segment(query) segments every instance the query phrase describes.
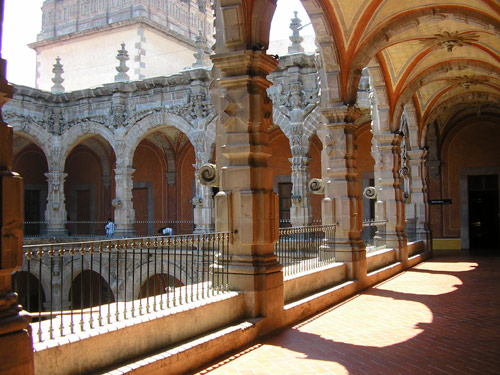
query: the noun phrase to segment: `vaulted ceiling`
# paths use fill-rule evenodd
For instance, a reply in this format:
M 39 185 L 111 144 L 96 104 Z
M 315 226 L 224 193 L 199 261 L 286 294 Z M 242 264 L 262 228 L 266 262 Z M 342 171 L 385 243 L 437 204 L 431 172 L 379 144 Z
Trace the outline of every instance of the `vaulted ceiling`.
M 425 0 L 303 0 L 304 7 L 309 11 L 317 34 L 321 34 L 321 27 L 329 28 L 333 38 L 340 67 L 342 97 L 347 102 L 354 102 L 362 68 L 375 59 L 382 69 L 390 110 L 391 120 L 396 123 L 401 113 L 401 105 L 411 102 L 416 106 L 420 129 L 431 123 L 436 123 L 442 133 L 447 125 L 465 116 L 484 114 L 500 115 L 500 2 L 496 0 L 455 0 L 449 1 Z M 315 19 L 314 9 L 322 8 L 323 25 Z

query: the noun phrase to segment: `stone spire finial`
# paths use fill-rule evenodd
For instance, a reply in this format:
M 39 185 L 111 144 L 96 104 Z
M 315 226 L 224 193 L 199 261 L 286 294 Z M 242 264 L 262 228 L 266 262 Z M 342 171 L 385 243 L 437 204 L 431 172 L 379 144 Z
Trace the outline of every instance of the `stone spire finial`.
M 302 27 L 301 26 L 301 21 L 297 16 L 298 12 L 294 10 L 294 16 L 291 20 L 290 26 L 289 26 L 293 33 L 292 34 L 289 38 L 292 43 L 292 45 L 288 47 L 288 53 L 299 53 L 304 52 L 304 48 L 302 47 L 301 42 L 303 41 L 303 37 L 300 36 L 299 32 Z
M 51 89 L 51 93 L 56 94 L 61 94 L 65 92 L 65 90 L 63 86 L 62 87 L 62 82 L 64 82 L 64 80 L 62 77 L 62 73 L 64 73 L 63 66 L 60 62 L 60 58 L 59 55 L 56 59 L 56 63 L 53 66 L 52 72 L 54 73 L 54 78 L 51 79 L 54 84 Z
M 128 52 L 125 48 L 125 44 L 126 43 L 122 42 L 120 51 L 119 49 L 116 58 L 120 61 L 119 65 L 115 68 L 118 72 L 118 73 L 115 77 L 115 82 L 125 82 L 130 80 L 129 76 L 125 73 L 130 69 L 126 66 L 126 61 L 130 59 L 129 58 Z
M 195 43 L 197 47 L 197 51 L 192 55 L 195 57 L 196 61 L 192 65 L 193 68 L 197 68 L 204 67 L 203 57 L 205 53 L 203 48 L 204 46 L 204 39 L 202 35 L 202 31 L 200 28 L 198 36 L 196 36 Z

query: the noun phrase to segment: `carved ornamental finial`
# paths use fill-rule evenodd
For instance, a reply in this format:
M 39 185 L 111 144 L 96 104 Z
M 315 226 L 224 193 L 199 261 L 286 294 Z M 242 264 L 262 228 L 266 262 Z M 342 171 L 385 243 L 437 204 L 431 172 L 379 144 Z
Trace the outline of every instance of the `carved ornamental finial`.
M 64 73 L 63 66 L 60 62 L 60 58 L 59 55 L 56 59 L 56 63 L 53 66 L 52 72 L 54 73 L 54 78 L 51 79 L 54 84 L 51 89 L 51 93 L 56 94 L 61 94 L 65 92 L 65 90 L 63 86 L 62 87 L 62 82 L 64 82 L 64 80 L 62 77 L 62 73 Z
M 192 65 L 193 68 L 197 68 L 204 67 L 204 65 L 203 58 L 205 53 L 203 48 L 204 44 L 204 39 L 202 35 L 202 31 L 200 28 L 198 36 L 196 36 L 195 43 L 197 47 L 197 51 L 192 55 L 195 57 L 196 61 Z
M 288 47 L 288 53 L 299 53 L 304 52 L 304 49 L 301 44 L 303 40 L 303 36 L 302 38 L 299 33 L 302 28 L 301 24 L 301 20 L 297 17 L 298 12 L 294 10 L 294 18 L 291 19 L 290 28 L 292 30 L 292 34 L 289 38 L 292 43 L 292 45 Z
M 119 49 L 116 57 L 119 61 L 119 66 L 115 68 L 118 72 L 118 73 L 115 77 L 115 82 L 126 82 L 130 80 L 129 76 L 125 73 L 130 69 L 126 66 L 126 61 L 130 59 L 129 58 L 128 52 L 125 48 L 125 44 L 126 43 L 122 42 L 120 51 Z

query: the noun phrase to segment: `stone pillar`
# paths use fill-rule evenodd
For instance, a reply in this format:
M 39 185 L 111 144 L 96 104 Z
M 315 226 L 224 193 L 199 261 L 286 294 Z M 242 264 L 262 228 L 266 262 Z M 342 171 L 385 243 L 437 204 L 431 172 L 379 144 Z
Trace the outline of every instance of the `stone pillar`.
M 427 193 L 427 184 L 425 163 L 426 163 L 427 150 L 423 149 L 413 149 L 408 152 L 410 169 L 411 171 L 411 203 L 415 213 L 416 223 L 417 239 L 427 241 L 428 245 L 430 242 L 430 233 L 428 225 L 428 206 L 426 201 Z
M 135 231 L 133 225 L 135 221 L 135 212 L 133 207 L 132 196 L 133 183 L 132 174 L 136 170 L 128 166 L 117 166 L 115 170 L 115 177 L 116 195 L 112 202 L 114 209 L 114 221 L 116 225 L 115 233 L 115 237 L 129 237 L 134 235 Z
M 366 275 L 366 250 L 360 235 L 362 227 L 361 200 L 357 186 L 356 175 L 357 174 L 355 152 L 356 144 L 354 132 L 355 127 L 349 116 L 350 109 L 347 105 L 321 110 L 326 121 L 320 134 L 323 142 L 322 161 L 323 171 L 324 197 L 322 203 L 322 214 L 323 224 L 337 224 L 335 244 L 336 259 L 347 264 L 349 279 L 359 279 Z
M 67 213 L 65 205 L 64 181 L 67 176 L 67 174 L 59 170 L 55 170 L 44 175 L 47 177 L 48 185 L 47 206 L 46 208 L 45 217 L 47 224 L 47 235 L 53 237 L 63 237 L 68 234 L 65 226 L 67 219 Z
M 22 262 L 23 212 L 23 182 L 21 177 L 16 173 L 12 171 L 13 154 L 12 150 L 13 144 L 13 130 L 0 118 L 0 226 L 1 230 L 0 243 L 0 375 L 27 375 L 34 374 L 34 368 L 31 329 L 27 321 L 20 313 L 21 307 L 18 303 L 16 293 L 12 290 L 11 279 L 11 274 L 21 266 Z M 0 57 L 0 109 L 12 96 L 12 88 L 7 82 L 5 77 L 6 61 Z M 0 30 L 3 17 L 3 1 L 0 1 Z
M 310 179 L 310 173 L 309 166 L 311 158 L 304 155 L 294 155 L 290 160 L 292 168 L 292 198 L 292 203 L 290 211 L 290 219 L 292 226 L 307 226 L 312 224 L 312 209 L 310 195 L 308 188 L 308 184 Z
M 193 199 L 194 211 L 194 224 L 195 226 L 194 233 L 211 233 L 215 230 L 214 215 L 214 201 L 211 187 L 203 186 L 196 178 L 196 194 Z
M 207 138 L 204 131 L 199 131 L 196 135 L 193 144 L 195 151 L 196 159 L 196 163 L 193 165 L 195 169 L 195 187 L 196 191 L 192 201 L 194 208 L 194 217 L 195 233 L 209 233 L 214 231 L 215 227 L 214 202 L 212 190 L 211 186 L 205 186 L 201 184 L 199 178 L 200 169 L 204 164 L 208 163 L 212 148 L 207 143 Z
M 386 220 L 386 243 L 388 248 L 393 248 L 399 251 L 398 259 L 405 263 L 408 257 L 407 240 L 404 230 L 405 222 L 405 213 L 401 185 L 401 177 L 399 172 L 401 152 L 400 150 L 401 136 L 399 132 L 395 133 L 387 132 L 378 132 L 373 135 L 373 140 L 372 155 L 375 161 L 374 171 L 375 183 L 375 187 L 377 191 L 377 200 L 375 208 L 375 212 L 376 220 Z
M 245 292 L 248 317 L 266 317 L 263 330 L 275 328 L 282 314 L 283 304 L 283 283 L 282 268 L 274 253 L 274 246 L 278 238 L 279 217 L 277 196 L 273 191 L 273 174 L 267 163 L 271 153 L 268 137 L 268 130 L 272 123 L 272 103 L 267 96 L 266 90 L 271 84 L 265 77 L 277 66 L 277 60 L 261 51 L 244 50 L 212 56 L 213 63 L 221 72 L 219 83 L 222 87 L 223 96 L 218 100 L 217 149 L 222 155 L 217 157 L 217 169 L 220 176 L 220 190 L 216 197 L 216 231 L 231 232 L 229 263 L 229 288 Z

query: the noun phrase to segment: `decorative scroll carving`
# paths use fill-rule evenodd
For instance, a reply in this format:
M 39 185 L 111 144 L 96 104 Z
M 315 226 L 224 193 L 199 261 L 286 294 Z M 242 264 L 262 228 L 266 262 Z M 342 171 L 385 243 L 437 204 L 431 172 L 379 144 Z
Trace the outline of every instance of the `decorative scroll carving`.
M 214 164 L 207 163 L 202 166 L 199 170 L 198 177 L 200 184 L 211 187 L 217 187 L 218 185 L 218 179 L 216 165 Z
M 365 188 L 363 192 L 363 196 L 369 199 L 376 199 L 377 197 L 377 195 L 375 187 L 371 186 L 369 186 Z
M 319 194 L 324 194 L 324 189 L 323 180 L 318 178 L 314 178 L 310 180 L 309 185 L 309 190 L 312 192 L 310 193 Z

